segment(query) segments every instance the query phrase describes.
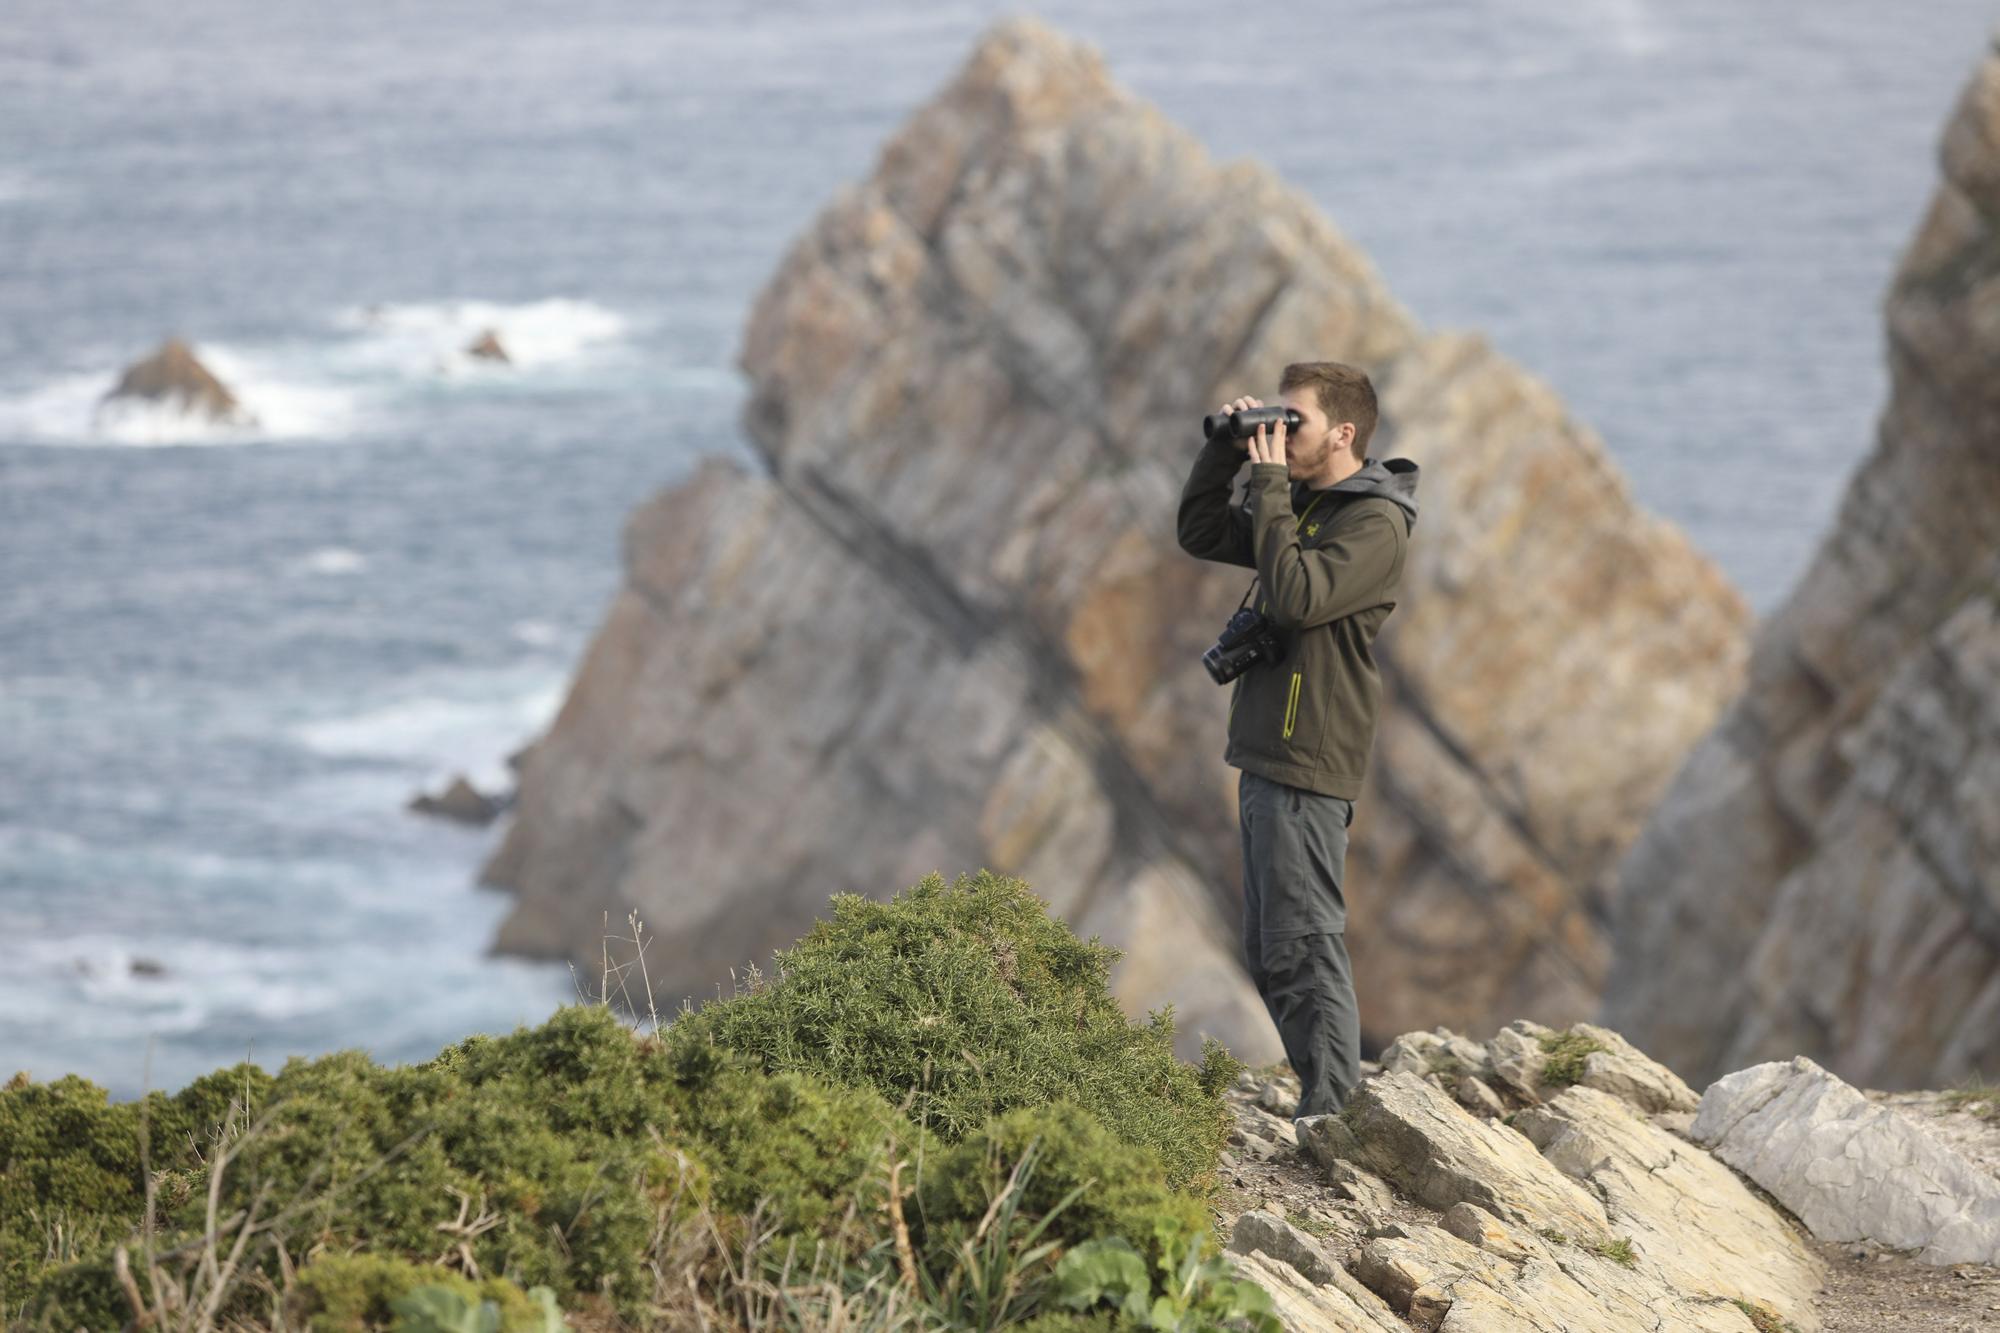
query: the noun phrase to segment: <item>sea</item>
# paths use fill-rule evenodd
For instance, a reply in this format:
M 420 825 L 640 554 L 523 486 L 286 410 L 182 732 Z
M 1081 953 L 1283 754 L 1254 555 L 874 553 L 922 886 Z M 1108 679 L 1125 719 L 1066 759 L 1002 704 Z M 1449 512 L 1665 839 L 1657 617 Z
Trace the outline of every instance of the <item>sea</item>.
M 1101 50 L 1113 75 L 1225 158 L 1266 161 L 1368 253 L 1397 297 L 1427 327 L 1478 329 L 1599 431 L 1643 506 L 1680 526 L 1765 613 L 1799 577 L 1873 437 L 1886 390 L 1880 298 L 1935 183 L 1938 133 L 2000 19 L 1990 1 L 1502 0 L 1049 4 L 1031 11 L 959 0 L 768 0 L 757 6 L 509 0 L 276 4 L 231 0 L 10 0 L 0 11 L 0 1074 L 83 1075 L 122 1099 L 246 1058 L 267 1066 L 352 1046 L 386 1062 L 419 1061 L 459 1037 L 532 1023 L 597 986 L 564 966 L 489 955 L 506 897 L 474 882 L 502 827 L 453 825 L 404 808 L 457 773 L 503 786 L 507 756 L 546 725 L 617 585 L 625 515 L 707 452 L 745 457 L 739 339 L 751 297 L 837 188 L 870 172 L 882 141 L 959 69 L 982 30 L 1027 11 Z M 95 409 L 122 369 L 172 335 L 184 338 L 256 417 L 249 428 Z M 514 358 L 501 367 L 463 351 L 491 329 Z

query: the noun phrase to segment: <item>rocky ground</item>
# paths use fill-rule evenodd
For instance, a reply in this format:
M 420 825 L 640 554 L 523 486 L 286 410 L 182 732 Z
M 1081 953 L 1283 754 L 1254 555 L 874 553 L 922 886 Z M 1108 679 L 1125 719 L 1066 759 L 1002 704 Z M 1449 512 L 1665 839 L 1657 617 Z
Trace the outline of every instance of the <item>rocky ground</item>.
M 1503 1330 L 1731 1329 L 1768 1333 L 2000 1330 L 2000 1269 L 1977 1262 L 1937 1266 L 1879 1242 L 1820 1240 L 1777 1200 L 1688 1135 L 1699 1099 L 1672 1074 L 1606 1030 L 1582 1023 L 1558 1033 L 1521 1020 L 1484 1045 L 1442 1030 L 1407 1034 L 1369 1063 L 1346 1116 L 1312 1124 L 1302 1145 L 1291 1121 L 1298 1083 L 1283 1063 L 1242 1075 L 1229 1097 L 1235 1119 L 1216 1219 L 1240 1270 L 1272 1291 L 1288 1329 Z M 1865 1094 L 1915 1120 L 1982 1170 L 2000 1180 L 2000 1099 L 1931 1091 Z

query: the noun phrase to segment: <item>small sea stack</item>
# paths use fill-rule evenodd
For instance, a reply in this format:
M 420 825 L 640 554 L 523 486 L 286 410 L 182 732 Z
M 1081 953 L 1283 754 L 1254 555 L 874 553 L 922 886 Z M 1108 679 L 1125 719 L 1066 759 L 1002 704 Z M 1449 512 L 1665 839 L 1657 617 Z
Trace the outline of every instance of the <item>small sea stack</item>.
M 128 366 L 116 386 L 105 394 L 99 409 L 120 400 L 144 400 L 171 405 L 177 401 L 181 411 L 218 422 L 234 424 L 254 424 L 254 418 L 229 389 L 195 357 L 187 342 L 173 335 L 149 356 Z
M 481 792 L 462 774 L 457 774 L 441 794 L 420 793 L 409 801 L 406 808 L 414 812 L 442 817 L 473 825 L 486 825 L 511 804 L 511 793 L 495 796 Z
M 470 356 L 505 363 L 511 363 L 512 359 L 498 338 L 497 333 L 494 329 L 488 328 L 471 344 L 465 349 Z

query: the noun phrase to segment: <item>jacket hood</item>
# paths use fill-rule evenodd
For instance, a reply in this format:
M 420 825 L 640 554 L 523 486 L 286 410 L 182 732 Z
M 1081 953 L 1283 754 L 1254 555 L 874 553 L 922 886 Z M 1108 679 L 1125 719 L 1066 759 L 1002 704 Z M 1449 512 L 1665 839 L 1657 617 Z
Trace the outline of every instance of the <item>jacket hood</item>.
M 1413 460 L 1401 456 L 1381 460 L 1369 458 L 1358 471 L 1326 490 L 1337 493 L 1355 493 L 1381 496 L 1392 500 L 1404 510 L 1413 530 L 1418 508 L 1416 492 L 1420 473 L 1419 465 Z

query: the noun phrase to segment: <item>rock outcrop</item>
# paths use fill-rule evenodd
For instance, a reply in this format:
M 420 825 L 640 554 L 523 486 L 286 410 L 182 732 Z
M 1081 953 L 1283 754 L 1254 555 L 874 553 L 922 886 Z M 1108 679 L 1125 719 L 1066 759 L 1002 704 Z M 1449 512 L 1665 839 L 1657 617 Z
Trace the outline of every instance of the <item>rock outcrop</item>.
M 755 302 L 740 358 L 754 389 L 744 417 L 758 468 L 712 459 L 634 513 L 624 532 L 625 579 L 555 721 L 523 758 L 518 812 L 481 878 L 518 892 L 498 947 L 597 964 L 605 925 L 636 911 L 659 940 L 647 963 L 662 995 L 706 998 L 725 970 L 793 940 L 835 890 L 885 897 L 933 870 L 987 868 L 1024 877 L 1079 931 L 1126 950 L 1112 983 L 1133 1015 L 1172 1001 L 1187 1054 L 1205 1031 L 1252 1060 L 1277 1054 L 1275 1031 L 1238 965 L 1241 857 L 1233 771 L 1221 763 L 1227 698 L 1197 665 L 1248 581 L 1178 550 L 1172 514 L 1207 411 L 1237 392 L 1267 392 L 1286 362 L 1333 357 L 1366 367 L 1383 395 L 1374 456 L 1409 455 L 1425 466 L 1425 523 L 1411 549 L 1404 598 L 1381 641 L 1385 709 L 1348 856 L 1349 932 L 1367 1038 L 1510 1011 L 1556 1022 L 1587 1015 L 1603 983 L 1610 872 L 1682 756 L 1740 684 L 1748 610 L 1676 530 L 1639 510 L 1599 441 L 1534 380 L 1471 335 L 1427 334 L 1391 298 L 1363 256 L 1259 163 L 1222 163 L 1111 79 L 1097 53 L 1024 18 L 987 32 L 958 76 L 890 140 L 870 178 L 837 194 Z
M 1916 1118 L 1875 1103 L 1804 1056 L 1738 1070 L 1716 1081 L 1704 1094 L 1688 1133 L 1779 1200 L 1819 1237 L 1831 1240 L 1870 1240 L 1916 1252 L 1927 1262 L 1944 1265 L 1968 1262 L 2000 1267 L 2000 1182 L 1941 1139 Z
M 465 348 L 466 353 L 475 358 L 495 361 L 501 363 L 511 363 L 512 359 L 501 342 L 495 329 L 487 328 L 470 344 Z
M 1656 1110 L 1657 1090 L 1679 1086 L 1675 1076 L 1614 1033 L 1580 1023 L 1560 1032 L 1520 1019 L 1483 1044 L 1446 1030 L 1403 1034 L 1366 1075 L 1342 1115 L 1305 1120 L 1302 1141 L 1291 1123 L 1266 1111 L 1268 1080 L 1246 1072 L 1230 1097 L 1237 1119 L 1217 1214 L 1237 1270 L 1270 1291 L 1288 1328 L 1302 1330 L 1651 1330 L 1820 1329 L 1825 1262 L 1796 1223 L 1685 1134 L 1693 1093 Z M 1507 1111 L 1493 1116 L 1465 1108 L 1451 1090 L 1465 1076 L 1509 1088 Z M 1535 1074 L 1519 1097 L 1497 1070 L 1518 1061 L 1524 1041 L 1562 1073 L 1555 1083 Z M 1645 1089 L 1632 1097 L 1563 1079 L 1581 1069 L 1579 1057 L 1603 1056 L 1598 1073 L 1622 1088 Z
M 1978 67 L 1942 138 L 1943 179 L 1885 299 L 1892 392 L 1872 453 L 1850 482 L 1833 527 L 1789 599 L 1758 628 L 1745 691 L 1688 759 L 1619 872 L 1616 951 L 1601 1017 L 1699 1085 L 1747 1064 L 1804 1054 L 1848 1081 L 1883 1088 L 1937 1087 L 2000 1069 L 2000 318 L 2000 50 Z
M 156 351 L 126 368 L 117 384 L 100 399 L 99 412 L 117 409 L 122 403 L 137 400 L 160 404 L 173 410 L 223 424 L 254 425 L 254 418 L 228 388 L 195 357 L 189 345 L 180 337 L 169 337 Z
M 456 773 L 441 793 L 419 792 L 408 801 L 405 808 L 413 812 L 441 817 L 468 824 L 481 825 L 489 824 L 512 804 L 513 793 L 491 794 L 480 791 L 463 773 Z

